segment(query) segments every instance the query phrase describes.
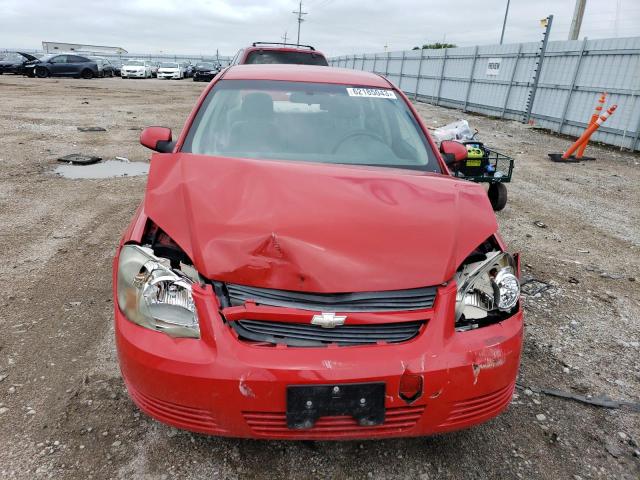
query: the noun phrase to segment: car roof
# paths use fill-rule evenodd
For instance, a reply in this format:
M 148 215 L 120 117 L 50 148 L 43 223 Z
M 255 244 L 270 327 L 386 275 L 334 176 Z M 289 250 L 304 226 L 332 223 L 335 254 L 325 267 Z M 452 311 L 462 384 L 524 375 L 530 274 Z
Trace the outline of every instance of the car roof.
M 385 78 L 373 73 L 350 69 L 321 66 L 274 64 L 250 64 L 232 66 L 227 69 L 223 78 L 225 80 L 267 80 L 322 83 L 356 85 L 377 88 L 388 88 L 392 86 Z

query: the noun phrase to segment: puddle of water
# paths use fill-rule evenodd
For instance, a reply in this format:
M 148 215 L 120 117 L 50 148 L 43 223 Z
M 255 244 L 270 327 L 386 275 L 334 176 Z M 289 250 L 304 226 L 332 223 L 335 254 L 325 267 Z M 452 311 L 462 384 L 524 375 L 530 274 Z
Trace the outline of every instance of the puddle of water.
M 68 164 L 58 166 L 53 172 L 57 174 L 69 179 L 97 179 L 117 177 L 147 175 L 149 168 L 149 164 L 141 162 L 125 162 L 114 160 L 110 160 L 90 165 L 74 165 Z

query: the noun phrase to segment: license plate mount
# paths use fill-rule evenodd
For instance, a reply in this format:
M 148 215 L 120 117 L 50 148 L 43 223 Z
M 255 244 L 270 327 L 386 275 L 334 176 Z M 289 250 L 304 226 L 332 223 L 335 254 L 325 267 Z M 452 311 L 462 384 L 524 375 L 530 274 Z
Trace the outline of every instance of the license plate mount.
M 287 387 L 287 407 L 286 416 L 288 429 L 307 429 L 312 428 L 320 417 L 327 416 L 352 416 L 360 426 L 373 426 L 383 424 L 385 419 L 385 382 L 374 382 L 370 383 L 340 384 L 314 385 L 293 385 Z

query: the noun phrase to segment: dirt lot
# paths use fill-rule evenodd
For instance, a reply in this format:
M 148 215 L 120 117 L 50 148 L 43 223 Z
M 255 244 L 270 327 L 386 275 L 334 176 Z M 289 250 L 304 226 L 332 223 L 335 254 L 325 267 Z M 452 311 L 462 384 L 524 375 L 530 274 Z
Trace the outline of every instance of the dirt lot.
M 0 136 L 0 233 L 2 241 L 0 339 L 0 477 L 4 479 L 63 478 L 317 478 L 570 478 L 640 478 L 640 414 L 627 409 L 608 410 L 519 389 L 508 412 L 489 423 L 470 430 L 431 438 L 342 443 L 270 442 L 212 438 L 171 429 L 140 414 L 127 396 L 117 368 L 112 328 L 111 261 L 116 242 L 142 197 L 146 177 L 70 181 L 52 174 L 58 156 L 76 152 L 144 161 L 149 155 L 136 140 L 141 126 L 166 125 L 178 131 L 204 85 L 185 81 L 129 80 L 39 80 L 0 76 Z M 612 149 L 592 148 L 598 162 L 560 166 L 546 161 L 547 151 L 562 151 L 569 141 L 515 123 L 473 116 L 470 121 L 488 144 L 518 159 L 507 208 L 498 214 L 502 234 L 512 249 L 523 253 L 524 276 L 544 282 L 548 288 L 526 297 L 526 338 L 519 383 L 528 387 L 551 387 L 570 392 L 638 401 L 640 397 L 640 157 Z M 461 113 L 420 104 L 419 108 L 429 126 L 443 125 Z M 78 126 L 101 126 L 106 132 L 80 133 Z

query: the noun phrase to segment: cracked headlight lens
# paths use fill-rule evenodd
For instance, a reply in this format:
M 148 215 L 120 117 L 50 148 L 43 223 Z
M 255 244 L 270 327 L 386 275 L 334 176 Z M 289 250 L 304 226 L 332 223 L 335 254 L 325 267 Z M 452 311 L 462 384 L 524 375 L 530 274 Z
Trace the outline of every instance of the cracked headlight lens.
M 169 261 L 155 256 L 150 248 L 141 247 L 137 245 L 125 245 L 119 254 L 117 296 L 120 309 L 129 320 L 141 326 L 177 337 L 199 338 L 199 326 L 197 313 L 192 294 L 193 281 L 180 271 L 170 267 Z

